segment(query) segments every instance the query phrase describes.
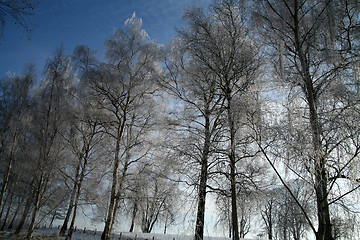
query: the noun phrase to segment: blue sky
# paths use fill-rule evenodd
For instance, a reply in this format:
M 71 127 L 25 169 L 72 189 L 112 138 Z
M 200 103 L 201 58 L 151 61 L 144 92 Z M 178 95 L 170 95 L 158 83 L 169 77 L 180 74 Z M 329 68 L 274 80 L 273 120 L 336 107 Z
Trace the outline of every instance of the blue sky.
M 134 11 L 136 16 L 143 20 L 143 27 L 148 33 L 150 37 L 160 43 L 166 44 L 176 33 L 175 28 L 181 28 L 181 19 L 183 11 L 186 7 L 193 5 L 207 7 L 212 0 L 39 0 L 39 5 L 31 19 L 34 26 L 34 31 L 30 40 L 20 27 L 10 22 L 6 25 L 4 38 L 0 39 L 0 78 L 5 77 L 7 72 L 21 74 L 24 67 L 27 63 L 34 63 L 39 73 L 41 73 L 44 67 L 47 58 L 50 58 L 55 50 L 62 44 L 66 52 L 70 54 L 76 45 L 83 44 L 87 45 L 92 49 L 96 49 L 100 55 L 105 52 L 104 45 L 105 40 L 109 38 L 116 28 L 122 28 L 126 19 L 131 17 Z

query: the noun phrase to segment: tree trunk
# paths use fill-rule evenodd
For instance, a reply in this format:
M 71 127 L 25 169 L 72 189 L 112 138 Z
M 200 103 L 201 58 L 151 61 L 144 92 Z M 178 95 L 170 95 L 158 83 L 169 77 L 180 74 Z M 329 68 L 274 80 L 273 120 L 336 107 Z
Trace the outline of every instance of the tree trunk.
M 19 223 L 15 232 L 15 235 L 19 234 L 21 231 L 27 217 L 29 213 L 31 205 L 32 199 L 31 201 L 31 197 L 30 195 L 25 206 L 23 214 L 21 219 Z
M 165 235 L 167 232 L 167 217 L 164 224 L 164 229 L 163 234 Z
M 327 196 L 327 180 L 326 165 L 326 161 L 323 155 L 322 149 L 321 138 L 321 130 L 314 101 L 312 99 L 308 99 L 309 106 L 310 112 L 310 121 L 313 133 L 314 156 L 315 172 L 316 199 L 317 205 L 318 226 L 318 230 L 316 234 L 316 240 L 334 240 L 332 233 L 332 227 L 330 219 L 330 214 Z
M 239 240 L 238 220 L 237 211 L 237 206 L 236 189 L 235 170 L 235 163 L 232 161 L 230 166 L 231 170 L 230 176 L 231 180 L 231 205 L 232 213 L 231 211 L 232 225 L 232 239 L 235 240 Z
M 120 144 L 120 139 L 118 139 L 117 142 L 116 149 L 114 166 L 113 170 L 111 194 L 110 197 L 110 201 L 106 220 L 104 230 L 101 237 L 101 240 L 110 240 L 111 231 L 112 231 L 111 227 L 113 220 L 115 212 L 116 206 L 117 191 L 118 179 L 118 172 L 120 160 L 119 158 Z
M 88 155 L 90 150 L 88 147 L 85 155 L 83 160 L 84 160 L 83 166 L 81 170 L 79 181 L 77 185 L 77 189 L 76 194 L 73 211 L 73 214 L 70 226 L 68 232 L 68 236 L 67 234 L 66 240 L 70 240 L 72 236 L 74 230 L 75 222 L 76 221 L 78 205 L 81 193 L 83 180 L 84 180 L 86 168 L 88 163 Z
M 22 228 L 29 213 L 31 206 L 31 204 L 33 199 L 33 195 L 30 191 L 24 210 L 21 219 L 19 223 L 15 232 L 15 235 L 19 234 L 22 229 Z M 34 181 L 33 179 L 30 185 L 31 187 Z
M 272 224 L 273 226 L 272 219 L 272 201 L 269 206 L 268 225 L 268 236 L 269 240 L 272 240 L 273 238 L 273 228 Z
M 27 235 L 27 239 L 31 239 L 34 231 L 36 220 L 40 208 L 40 204 L 42 196 L 42 192 L 44 181 L 44 172 L 42 171 L 40 176 L 38 186 L 36 191 L 35 202 L 32 216 L 29 228 L 28 229 Z
M 245 238 L 246 232 L 245 228 L 246 226 L 246 221 L 243 216 L 242 216 L 240 220 L 240 226 L 239 237 L 241 238 Z
M 71 195 L 70 200 L 69 206 L 67 210 L 67 214 L 66 215 L 60 231 L 59 234 L 61 236 L 65 236 L 66 231 L 68 226 L 68 222 L 70 218 L 72 210 L 73 210 L 74 196 L 73 194 L 74 192 L 75 187 L 72 191 Z
M 11 192 L 11 196 L 10 198 L 8 207 L 5 217 L 3 221 L 3 224 L 0 230 L 3 231 L 4 231 L 5 228 L 8 220 L 12 205 L 14 196 L 14 191 Z
M 57 211 L 55 210 L 53 215 L 49 224 L 49 228 L 52 228 L 53 227 L 53 223 L 57 214 Z
M 137 202 L 135 202 L 134 205 L 132 213 L 132 217 L 131 224 L 129 231 L 129 232 L 133 232 L 135 223 L 135 220 L 138 208 L 137 206 Z
M 7 195 L 6 193 L 6 198 L 4 200 L 4 204 L 2 206 L 0 213 L 0 219 L 1 219 L 6 207 L 6 204 L 11 196 L 12 195 L 8 193 Z
M 201 176 L 199 188 L 198 198 L 197 218 L 196 218 L 195 239 L 196 240 L 203 240 L 204 232 L 205 209 L 206 199 L 206 187 L 208 167 L 207 166 L 207 159 L 206 162 L 203 160 L 201 171 Z
M 120 180 L 118 185 L 119 185 L 117 190 L 115 203 L 115 207 L 113 217 L 110 225 L 110 229 L 113 229 L 113 226 L 116 218 L 117 210 L 119 209 L 120 205 L 121 195 L 125 179 L 129 165 L 129 159 L 127 159 L 124 165 L 124 166 Z
M 125 129 L 126 119 L 127 115 L 126 117 L 127 106 L 124 111 L 123 122 L 122 120 L 121 126 L 118 127 L 117 132 L 116 146 L 115 153 L 114 162 L 113 175 L 113 179 L 110 197 L 109 207 L 106 220 L 105 225 L 103 232 L 101 236 L 101 240 L 110 240 L 111 233 L 112 229 L 112 225 L 114 221 L 114 217 L 116 210 L 117 189 L 118 187 L 118 172 L 120 161 L 120 146 L 122 137 Z
M 229 218 L 228 222 L 229 226 L 228 224 L 229 229 L 227 230 L 229 230 L 228 234 L 228 238 L 232 238 L 232 222 L 230 216 L 228 216 Z
M 65 240 L 71 240 L 73 232 L 74 232 L 74 228 L 76 219 L 77 213 L 78 204 L 75 204 L 73 210 L 73 214 L 72 218 L 68 232 L 68 233 Z
M 13 162 L 15 150 L 17 139 L 17 129 L 16 129 L 14 134 L 13 141 L 11 146 L 10 157 L 9 161 L 7 165 L 7 171 L 4 178 L 3 183 L 1 190 L 0 197 L 0 209 L 2 209 L 3 205 L 3 201 L 4 195 L 6 191 L 10 175 Z
M 111 224 L 113 220 L 115 210 L 116 200 L 116 196 L 118 181 L 118 172 L 120 159 L 119 158 L 120 144 L 120 140 L 117 140 L 117 144 L 116 148 L 115 159 L 112 178 L 113 178 L 112 186 L 111 190 L 110 201 L 108 210 L 107 217 L 105 225 L 104 230 L 101 237 L 102 240 L 110 240 L 111 230 Z
M 78 186 L 75 202 L 73 210 L 73 214 L 72 218 L 68 232 L 67 237 L 66 235 L 66 240 L 70 240 L 72 236 L 74 229 L 76 219 L 77 215 L 78 204 L 81 193 L 81 187 L 82 179 Z
M 315 186 L 317 204 L 318 226 L 318 230 L 315 234 L 317 240 L 335 240 L 332 236 L 332 228 L 330 220 L 330 211 L 329 213 L 327 186 L 326 160 L 323 153 L 321 138 L 322 131 L 318 117 L 317 106 L 317 97 L 310 72 L 310 68 L 305 54 L 302 49 L 300 34 L 300 21 L 298 18 L 298 1 L 295 0 L 294 15 L 294 28 L 295 46 L 301 65 L 301 70 L 304 82 L 304 86 L 302 89 L 306 97 L 309 109 L 311 130 L 312 130 L 312 137 L 314 152 L 313 154 L 315 167 Z
M 232 105 L 231 91 L 229 87 L 227 89 L 227 97 L 226 97 L 228 104 L 227 109 L 228 121 L 230 133 L 230 151 L 229 155 L 230 167 L 230 173 L 231 195 L 231 207 L 232 213 L 231 211 L 232 225 L 232 239 L 235 240 L 239 240 L 238 217 L 237 208 L 237 204 L 236 181 L 236 167 L 235 144 L 235 125 L 233 117 L 232 109 L 231 105 Z
M 207 184 L 208 174 L 208 157 L 210 149 L 210 124 L 209 115 L 205 116 L 205 139 L 202 154 L 201 170 L 200 177 L 200 182 L 198 196 L 198 203 L 196 223 L 195 232 L 195 240 L 203 240 L 204 232 L 205 211 L 206 197 Z
M 13 224 L 21 207 L 21 201 L 22 200 L 18 201 L 18 205 L 14 214 L 11 221 L 10 222 L 9 226 L 8 227 L 9 230 L 13 228 Z
M 72 191 L 71 192 L 69 206 L 67 210 L 67 214 L 66 215 L 63 224 L 59 233 L 60 236 L 65 236 L 66 231 L 68 226 L 68 222 L 70 218 L 71 214 L 73 210 L 75 197 L 77 188 L 77 183 L 79 175 L 80 167 L 82 159 L 81 157 L 76 168 L 76 173 L 75 180 Z

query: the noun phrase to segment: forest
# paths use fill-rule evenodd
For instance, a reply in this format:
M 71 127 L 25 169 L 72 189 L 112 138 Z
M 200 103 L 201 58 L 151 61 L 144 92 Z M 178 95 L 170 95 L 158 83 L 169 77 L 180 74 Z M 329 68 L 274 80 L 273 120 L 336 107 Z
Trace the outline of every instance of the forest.
M 86 215 L 87 221 L 103 224 L 101 239 L 109 240 L 113 232 L 123 226 L 129 226 L 128 232 L 140 231 L 147 234 L 155 230 L 165 233 L 187 220 L 195 240 L 204 240 L 207 210 L 217 211 L 216 228 L 233 240 L 247 237 L 274 240 L 314 239 L 319 240 L 354 240 L 360 237 L 360 55 L 360 4 L 358 0 L 215 0 L 205 9 L 194 6 L 184 10 L 182 27 L 167 45 L 154 42 L 142 26 L 142 20 L 134 14 L 105 41 L 106 56 L 102 57 L 85 45 L 78 45 L 70 55 L 60 46 L 47 61 L 42 75 L 38 76 L 35 65 L 26 65 L 22 74 L 11 74 L 0 80 L 0 230 L 10 229 L 16 235 L 24 232 L 29 240 L 37 227 L 55 227 L 54 222 L 61 222 L 59 235 L 71 240 L 79 215 Z M 209 200 L 216 209 L 209 209 Z

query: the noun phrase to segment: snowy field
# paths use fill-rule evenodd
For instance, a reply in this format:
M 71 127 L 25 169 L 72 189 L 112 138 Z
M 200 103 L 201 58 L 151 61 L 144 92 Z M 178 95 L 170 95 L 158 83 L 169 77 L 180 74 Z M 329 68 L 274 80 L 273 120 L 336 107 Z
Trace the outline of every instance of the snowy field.
M 141 233 L 133 233 L 124 232 L 118 233 L 112 235 L 112 240 L 193 240 L 193 236 L 187 235 L 181 235 L 167 234 L 169 235 L 148 233 L 149 234 Z M 85 232 L 82 230 L 78 230 L 73 233 L 72 240 L 100 240 L 101 235 L 101 231 L 94 232 L 96 231 L 86 230 Z M 62 237 L 58 237 L 59 229 L 35 229 L 35 239 L 44 239 L 40 236 L 48 236 L 52 239 L 57 239 L 61 240 L 66 238 Z M 204 240 L 230 240 L 229 238 L 211 237 L 204 237 Z M 253 240 L 251 239 L 245 239 L 248 240 Z

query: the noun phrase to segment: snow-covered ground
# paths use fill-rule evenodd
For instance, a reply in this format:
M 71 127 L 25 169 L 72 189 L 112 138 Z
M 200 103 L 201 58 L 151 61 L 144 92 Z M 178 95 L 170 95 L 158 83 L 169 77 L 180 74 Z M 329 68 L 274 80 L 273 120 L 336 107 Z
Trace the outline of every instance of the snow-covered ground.
M 183 235 L 171 234 L 163 235 L 165 234 L 145 233 L 136 233 L 123 232 L 119 233 L 114 233 L 111 240 L 193 240 L 193 236 L 189 235 Z M 85 232 L 82 230 L 77 230 L 73 235 L 72 240 L 100 240 L 101 235 L 101 231 L 94 232 L 96 231 L 86 230 Z M 57 236 L 59 231 L 58 229 L 36 229 L 35 233 L 38 235 Z M 211 237 L 204 237 L 204 240 L 230 240 L 229 238 Z M 250 238 L 246 240 L 251 240 Z

